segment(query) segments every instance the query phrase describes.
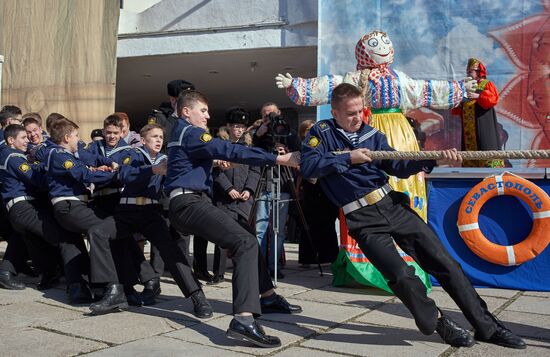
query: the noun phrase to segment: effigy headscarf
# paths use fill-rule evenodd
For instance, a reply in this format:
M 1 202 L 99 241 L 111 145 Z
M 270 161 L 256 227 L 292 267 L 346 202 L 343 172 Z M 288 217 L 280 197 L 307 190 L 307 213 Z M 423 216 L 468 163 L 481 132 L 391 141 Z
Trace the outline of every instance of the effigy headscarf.
M 394 50 L 393 45 L 387 34 L 381 31 L 373 31 L 367 34 L 366 34 L 357 42 L 355 50 L 355 56 L 357 61 L 356 70 L 373 69 L 378 68 L 382 74 L 383 73 L 387 72 L 387 69 L 394 59 Z

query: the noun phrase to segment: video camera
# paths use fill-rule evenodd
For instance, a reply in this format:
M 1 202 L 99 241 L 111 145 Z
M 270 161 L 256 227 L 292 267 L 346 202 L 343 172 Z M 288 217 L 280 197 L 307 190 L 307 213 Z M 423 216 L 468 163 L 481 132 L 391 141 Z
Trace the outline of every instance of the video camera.
M 290 126 L 283 117 L 283 116 L 273 112 L 268 115 L 269 122 L 268 125 L 268 131 L 271 136 L 275 138 L 280 137 L 286 137 L 290 136 L 291 132 Z

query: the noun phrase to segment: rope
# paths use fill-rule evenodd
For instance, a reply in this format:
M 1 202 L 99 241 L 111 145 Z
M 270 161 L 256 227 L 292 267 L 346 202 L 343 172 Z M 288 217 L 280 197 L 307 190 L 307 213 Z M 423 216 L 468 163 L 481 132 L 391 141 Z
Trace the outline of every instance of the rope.
M 550 159 L 550 150 L 506 150 L 504 151 L 457 151 L 464 160 L 479 160 L 502 159 Z M 444 159 L 443 151 L 417 151 L 413 152 L 397 151 L 373 151 L 368 153 L 368 156 L 375 160 L 435 160 Z M 334 154 L 341 154 L 348 153 L 351 151 L 335 151 Z

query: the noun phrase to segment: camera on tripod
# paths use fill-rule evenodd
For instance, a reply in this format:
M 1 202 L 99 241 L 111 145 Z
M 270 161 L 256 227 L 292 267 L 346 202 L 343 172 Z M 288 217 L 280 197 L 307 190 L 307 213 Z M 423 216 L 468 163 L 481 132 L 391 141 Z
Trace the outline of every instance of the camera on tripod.
M 269 123 L 268 124 L 268 130 L 269 134 L 273 137 L 286 137 L 290 136 L 291 132 L 290 125 L 286 121 L 283 116 L 273 112 L 268 114 Z

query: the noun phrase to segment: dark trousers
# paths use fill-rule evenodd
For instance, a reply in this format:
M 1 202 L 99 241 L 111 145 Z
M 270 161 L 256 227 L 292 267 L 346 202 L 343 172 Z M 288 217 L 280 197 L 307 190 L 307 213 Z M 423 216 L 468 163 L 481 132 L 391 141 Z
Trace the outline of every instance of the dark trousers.
M 258 243 L 258 269 L 259 289 L 259 293 L 262 294 L 274 288 L 269 272 L 265 258 L 261 253 L 261 249 Z M 207 271 L 207 246 L 208 242 L 206 239 L 195 236 L 194 239 L 194 255 L 196 249 L 200 249 L 199 254 L 195 256 L 195 264 L 194 269 L 201 271 Z M 215 276 L 224 276 L 227 257 L 227 250 L 216 244 L 215 246 L 213 266 L 213 272 Z M 248 225 L 248 220 L 238 215 L 236 222 L 253 235 L 255 234 L 254 230 Z M 200 260 L 198 263 L 196 258 L 204 256 L 204 261 Z
M 367 257 L 388 281 L 389 287 L 411 312 L 420 331 L 425 334 L 432 334 L 436 328 L 438 312 L 435 302 L 426 295 L 426 290 L 420 279 L 414 274 L 414 269 L 406 264 L 396 250 L 393 240 L 427 272 L 435 277 L 444 289 L 457 304 L 471 324 L 482 337 L 488 338 L 495 332 L 496 325 L 485 303 L 477 293 L 463 272 L 460 266 L 445 249 L 436 235 L 424 221 L 410 208 L 408 198 L 405 194 L 393 191 L 376 204 L 361 208 L 346 215 L 349 232 Z
M 117 207 L 115 214 L 115 218 L 118 238 L 131 238 L 133 233 L 139 232 L 158 249 L 163 261 L 185 297 L 189 297 L 194 291 L 200 290 L 200 286 L 192 274 L 187 258 L 181 250 L 177 247 L 176 243 L 170 236 L 170 232 L 165 220 L 161 215 L 161 206 L 157 205 L 148 205 L 142 206 L 123 204 Z M 142 253 L 142 263 L 147 263 Z
M 116 229 L 114 219 L 110 217 L 102 219 L 84 202 L 71 200 L 67 200 L 56 203 L 53 208 L 55 218 L 63 228 L 71 232 L 83 234 L 87 235 L 90 245 L 90 257 L 91 283 L 118 283 L 118 278 L 116 268 L 111 251 L 110 241 L 116 239 Z
M 159 276 L 154 270 L 150 263 L 144 259 L 143 252 L 133 237 L 125 237 L 125 239 L 121 239 L 117 232 L 117 239 L 110 242 L 111 250 L 120 283 L 128 287 L 132 286 L 139 283 L 143 284 L 152 279 Z M 108 195 L 95 197 L 92 202 L 91 205 L 98 216 L 103 219 L 114 216 L 120 201 L 120 193 L 115 193 Z
M 233 274 L 233 314 L 249 312 L 259 316 L 261 312 L 258 293 L 259 292 L 257 263 L 258 255 L 258 246 L 256 238 L 220 209 L 213 205 L 209 197 L 204 194 L 183 194 L 170 199 L 170 222 L 179 231 L 183 233 L 198 235 L 228 250 L 233 262 L 234 269 Z
M 29 257 L 23 238 L 13 230 L 9 221 L 7 212 L 3 203 L 0 208 L 0 235 L 8 244 L 2 260 L 0 263 L 0 271 L 8 271 L 13 274 L 17 274 L 21 270 L 28 266 L 27 261 Z
M 32 201 L 22 201 L 18 202 L 12 206 L 8 213 L 9 220 L 13 228 L 23 239 L 28 250 L 30 257 L 40 273 L 55 273 L 59 260 L 58 241 L 62 231 L 61 227 L 56 223 L 51 214 L 37 199 Z
M 69 232 L 62 228 L 54 218 L 52 210 L 48 201 L 35 199 L 31 201 L 21 201 L 15 204 L 9 211 L 9 218 L 15 230 L 21 234 L 24 238 L 34 263 L 41 272 L 55 272 L 60 252 L 64 268 L 67 284 L 81 281 L 89 272 L 89 261 L 87 252 L 80 234 Z
M 193 268 L 195 272 L 208 272 L 207 261 L 207 252 L 208 240 L 197 235 L 194 235 L 193 240 Z
M 194 258 L 190 255 L 189 250 L 191 235 L 184 235 L 178 232 L 170 223 L 168 216 L 168 210 L 163 208 L 162 215 L 166 222 L 169 228 L 171 239 L 175 241 L 178 247 L 186 257 L 188 262 L 192 262 Z M 154 270 L 158 275 L 162 276 L 164 272 L 164 263 L 157 248 L 153 244 L 151 247 L 151 252 L 150 263 Z

